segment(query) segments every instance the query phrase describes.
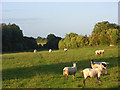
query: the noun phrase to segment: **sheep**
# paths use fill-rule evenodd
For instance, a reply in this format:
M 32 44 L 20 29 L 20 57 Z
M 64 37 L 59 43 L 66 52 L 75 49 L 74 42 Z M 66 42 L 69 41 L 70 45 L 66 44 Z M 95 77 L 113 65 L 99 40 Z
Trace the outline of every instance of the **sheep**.
M 49 53 L 53 52 L 52 51 L 52 49 L 49 49 Z
M 37 51 L 38 50 L 34 49 L 34 53 L 37 53 Z
M 102 54 L 100 55 L 103 56 L 104 50 L 105 49 L 101 50 L 96 50 L 95 53 L 96 57 L 98 54 Z
M 111 47 L 112 45 L 112 47 L 116 45 L 112 44 L 110 44 Z
M 88 68 L 87 68 L 81 71 L 82 72 L 83 72 L 84 77 L 84 81 L 83 82 L 85 87 L 85 81 L 87 78 L 88 77 L 92 77 L 90 78 L 97 77 L 98 81 L 101 82 L 100 77 L 102 75 L 102 71 L 104 67 L 102 66 L 104 65 L 100 64 L 100 68 L 94 68 L 96 69 Z
M 71 67 L 64 67 L 63 72 L 63 78 L 65 81 L 65 75 L 67 75 L 67 81 L 68 79 L 68 75 L 73 75 L 73 79 L 75 79 L 75 75 L 77 71 L 76 63 L 78 62 L 73 62 L 73 66 Z
M 102 64 L 103 65 L 105 70 L 105 74 L 107 74 L 107 65 L 110 63 L 106 62 L 93 62 L 93 60 L 89 60 L 91 61 L 91 66 L 93 69 L 98 68 L 100 68 L 100 64 Z
M 68 49 L 66 48 L 64 48 L 65 53 Z

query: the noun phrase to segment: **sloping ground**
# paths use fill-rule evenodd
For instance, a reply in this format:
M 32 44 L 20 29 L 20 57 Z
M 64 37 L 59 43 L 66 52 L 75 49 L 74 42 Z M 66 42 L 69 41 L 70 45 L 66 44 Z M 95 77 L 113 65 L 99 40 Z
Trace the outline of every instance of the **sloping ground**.
M 32 53 L 34 52 L 15 53 L 3 54 L 2 57 L 2 79 L 3 79 L 2 83 L 2 87 L 5 88 L 50 88 L 117 88 L 118 86 L 118 81 L 119 83 L 118 76 L 118 46 L 113 47 L 105 46 L 101 46 L 97 47 L 87 47 L 76 49 L 70 49 L 66 52 L 65 52 L 62 50 L 56 50 L 51 53 L 50 53 L 47 51 L 38 51 L 37 54 Z M 103 76 L 102 74 L 101 79 L 102 83 L 98 83 L 98 81 L 96 77 L 94 78 L 88 78 L 86 81 L 86 86 L 83 85 L 83 76 L 81 72 L 80 71 L 85 68 L 91 68 L 89 59 L 95 59 L 96 63 L 98 61 L 105 61 L 110 63 L 108 67 L 108 73 L 109 74 L 105 75 L 103 70 Z M 69 75 L 68 80 L 63 80 L 62 69 L 66 66 L 72 66 L 72 62 L 75 62 L 73 61 L 78 61 L 77 66 L 78 70 L 75 77 L 75 80 L 72 79 L 72 76 L 70 76 Z M 95 55 L 94 51 L 98 49 L 105 49 L 105 54 L 104 52 L 103 58 L 101 55 L 95 56 Z

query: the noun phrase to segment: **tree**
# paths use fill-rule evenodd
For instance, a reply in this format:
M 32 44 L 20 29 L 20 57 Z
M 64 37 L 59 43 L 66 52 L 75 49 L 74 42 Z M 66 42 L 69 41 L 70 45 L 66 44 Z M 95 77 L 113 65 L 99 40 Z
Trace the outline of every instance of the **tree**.
M 3 51 L 12 51 L 21 50 L 23 46 L 22 47 L 22 43 L 21 45 L 23 39 L 23 35 L 22 30 L 20 30 L 19 26 L 18 26 L 15 24 L 11 24 L 5 25 L 7 24 L 2 24 L 2 39 L 3 43 L 2 41 Z
M 49 34 L 47 37 L 47 45 L 46 43 L 47 48 L 58 49 L 58 44 L 61 39 L 60 37 L 57 37 L 53 34 Z
M 103 45 L 109 45 L 109 44 L 106 32 L 104 31 L 102 32 L 101 33 L 99 39 L 100 40 L 100 44 Z
M 64 41 L 64 39 L 62 39 L 60 40 L 58 45 L 59 49 L 64 49 L 66 47 Z
M 111 35 L 110 38 L 110 43 L 113 44 L 117 44 L 118 42 L 118 30 L 116 29 L 112 29 Z
M 111 43 L 117 44 L 118 40 L 118 38 L 119 38 L 117 33 L 120 28 L 120 25 L 112 24 L 107 21 L 102 21 L 104 22 L 99 22 L 95 25 L 93 30 L 92 33 L 91 37 L 89 37 L 90 42 L 89 45 L 107 45 Z
M 72 37 L 71 40 L 71 48 L 77 48 L 78 46 L 77 47 L 76 37 Z
M 37 43 L 35 39 L 31 37 L 24 37 L 22 31 L 23 30 L 20 30 L 19 26 L 15 24 L 11 24 L 9 23 L 8 25 L 4 24 L 1 24 L 2 30 L 2 51 L 20 51 L 27 50 L 31 49 L 38 48 L 38 47 Z

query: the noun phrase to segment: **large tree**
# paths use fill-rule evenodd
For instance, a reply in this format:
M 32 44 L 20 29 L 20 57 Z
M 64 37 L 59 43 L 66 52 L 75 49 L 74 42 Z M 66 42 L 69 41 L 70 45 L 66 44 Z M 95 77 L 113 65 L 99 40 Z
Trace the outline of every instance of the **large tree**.
M 113 44 L 117 44 L 118 40 L 118 32 L 120 28 L 120 26 L 115 24 L 110 23 L 107 21 L 102 21 L 104 22 L 99 22 L 95 25 L 93 30 L 92 33 L 91 37 L 89 37 L 90 43 L 90 45 L 108 45 L 112 43 Z
M 58 44 L 61 39 L 61 37 L 58 37 L 53 34 L 49 34 L 47 37 L 47 43 L 46 44 L 47 48 L 56 49 L 58 49 Z

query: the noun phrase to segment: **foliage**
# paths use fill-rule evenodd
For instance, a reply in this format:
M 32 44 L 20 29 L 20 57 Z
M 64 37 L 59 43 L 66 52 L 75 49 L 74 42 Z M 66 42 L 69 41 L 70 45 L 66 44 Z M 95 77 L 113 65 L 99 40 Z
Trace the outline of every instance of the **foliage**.
M 59 49 L 68 48 L 77 48 L 82 47 L 88 45 L 89 41 L 89 37 L 88 39 L 87 35 L 84 36 L 76 34 L 77 33 L 69 33 L 71 34 L 66 34 L 66 35 L 65 39 L 62 39 L 59 44 Z
M 36 40 L 38 44 L 42 43 L 46 43 L 47 41 L 47 39 L 45 38 L 41 38 L 43 37 L 38 36 Z
M 98 22 L 94 27 L 93 31 L 92 32 L 92 36 L 88 39 L 90 40 L 90 44 L 88 45 L 104 45 L 115 44 L 115 46 L 118 42 L 118 31 L 120 30 L 120 26 L 115 24 L 112 24 L 107 21 L 102 21 L 104 22 Z
M 58 44 L 61 39 L 61 37 L 57 37 L 53 34 L 49 34 L 47 37 L 47 41 L 46 46 L 48 48 L 54 49 L 58 49 Z
M 108 22 L 109 21 L 102 21 L 104 22 L 99 22 L 96 24 L 95 25 L 91 34 L 88 38 L 87 35 L 79 35 L 75 33 L 72 33 L 66 34 L 64 39 L 63 39 L 60 37 L 58 37 L 53 34 L 49 34 L 46 39 L 39 36 L 36 39 L 32 37 L 27 37 L 23 36 L 22 30 L 20 30 L 19 26 L 15 24 L 7 24 L 9 25 L 4 24 L 4 23 L 0 25 L 1 27 L 2 25 L 2 41 L 3 51 L 19 51 L 33 49 L 40 49 L 42 48 L 47 49 L 45 48 L 49 49 L 49 48 L 53 49 L 74 48 L 78 48 L 86 46 L 90 46 L 103 45 L 108 45 L 112 44 L 117 45 L 119 43 L 120 39 L 120 25 L 113 24 Z
M 33 49 L 38 47 L 36 42 L 34 38 L 30 37 L 32 38 L 26 37 L 24 37 L 22 31 L 23 30 L 20 30 L 19 26 L 15 24 L 11 24 L 9 23 L 8 25 L 4 24 L 2 24 L 2 51 L 20 51 L 24 50 Z

